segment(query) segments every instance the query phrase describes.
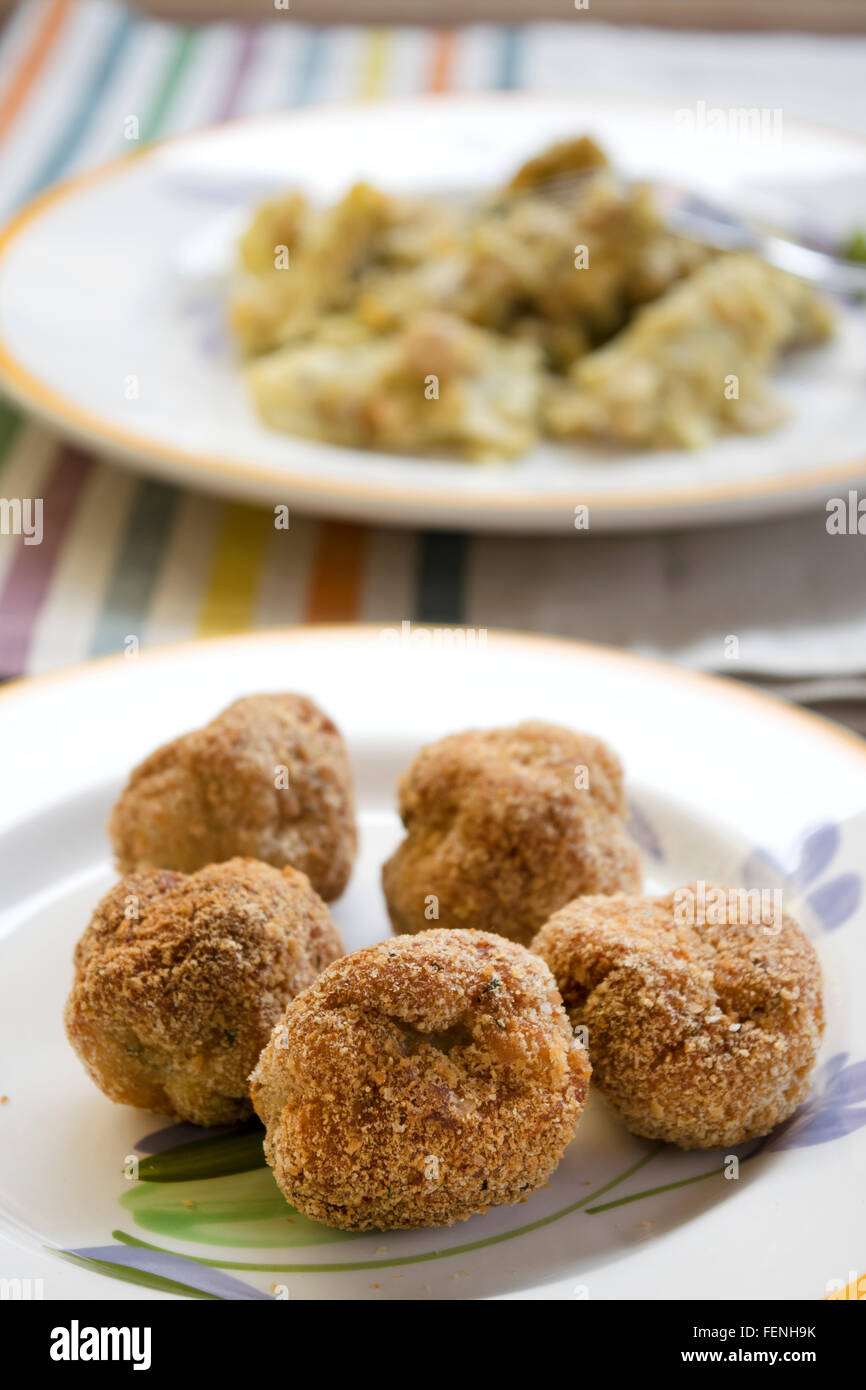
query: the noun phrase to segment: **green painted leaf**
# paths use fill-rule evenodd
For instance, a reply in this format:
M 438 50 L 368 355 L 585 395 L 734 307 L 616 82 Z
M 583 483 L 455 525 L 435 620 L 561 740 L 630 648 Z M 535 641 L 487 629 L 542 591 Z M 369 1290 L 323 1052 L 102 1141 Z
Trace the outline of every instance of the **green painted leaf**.
M 139 1159 L 138 1180 L 151 1183 L 172 1183 L 238 1173 L 266 1167 L 262 1144 L 265 1129 L 256 1119 L 231 1134 L 197 1140 Z
M 170 1186 L 149 1182 L 132 1185 L 118 1200 L 140 1228 L 179 1240 L 225 1247 L 272 1248 L 316 1245 L 349 1240 L 356 1234 L 337 1230 L 309 1220 L 285 1201 L 268 1167 L 255 1170 L 184 1182 L 174 1180 Z

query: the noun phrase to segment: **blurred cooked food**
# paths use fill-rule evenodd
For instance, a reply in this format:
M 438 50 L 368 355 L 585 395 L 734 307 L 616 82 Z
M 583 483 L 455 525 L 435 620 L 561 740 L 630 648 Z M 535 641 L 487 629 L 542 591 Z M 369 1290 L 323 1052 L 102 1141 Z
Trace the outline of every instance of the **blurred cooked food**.
M 780 422 L 784 414 L 766 379 L 781 350 L 827 339 L 833 327 L 829 311 L 807 285 L 749 254 L 720 258 L 706 265 L 660 300 L 644 308 L 608 346 L 576 363 L 564 384 L 548 398 L 547 423 L 553 434 L 596 435 L 632 444 L 665 447 L 698 447 L 724 431 L 758 432 Z
M 544 435 L 605 440 L 638 448 L 698 446 L 725 432 L 755 432 L 778 422 L 782 414 L 766 379 L 784 350 L 824 341 L 832 331 L 832 314 L 809 286 L 749 255 L 722 254 L 667 229 L 649 186 L 620 179 L 593 140 L 583 137 L 557 143 L 523 165 L 504 188 L 476 200 L 395 197 L 360 182 L 331 208 L 316 208 L 295 191 L 260 206 L 242 240 L 230 311 L 253 400 L 263 422 L 278 430 L 347 446 L 485 462 L 518 456 Z
M 540 398 L 539 350 L 530 343 L 512 342 L 470 325 L 454 315 L 423 313 L 395 334 L 377 335 L 361 330 L 344 338 L 327 331 L 315 338 L 281 348 L 258 359 L 249 369 L 250 388 L 262 419 L 275 429 L 350 446 L 396 450 L 457 452 L 477 460 L 495 460 L 524 452 L 534 443 Z M 429 400 L 438 400 L 437 409 L 428 408 Z

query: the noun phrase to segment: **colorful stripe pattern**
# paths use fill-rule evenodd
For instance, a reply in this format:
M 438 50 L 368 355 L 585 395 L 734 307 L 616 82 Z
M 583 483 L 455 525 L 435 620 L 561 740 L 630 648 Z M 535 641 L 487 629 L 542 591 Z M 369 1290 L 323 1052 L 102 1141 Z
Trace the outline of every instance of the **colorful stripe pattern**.
M 14 70 L 0 100 L 0 140 L 4 137 L 37 81 L 48 59 L 58 42 L 71 7 L 71 0 L 53 0 L 39 15 L 26 49 Z
M 365 620 L 391 626 L 407 620 L 530 628 L 615 641 L 619 632 L 595 627 L 593 595 L 608 555 L 596 543 L 575 548 L 568 536 L 544 541 L 326 523 L 292 514 L 290 532 L 274 530 L 271 514 L 141 478 L 72 449 L 0 403 L 0 499 L 41 497 L 45 504 L 45 543 L 27 547 L 20 536 L 0 534 L 0 680 L 119 650 L 134 636 L 145 646 L 200 635 L 313 620 Z M 297 24 L 290 12 L 250 26 L 223 23 L 193 27 L 150 20 L 112 0 L 24 0 L 0 30 L 0 222 L 45 185 L 155 139 L 236 115 L 330 100 L 377 100 L 395 92 L 530 88 L 611 92 L 627 88 L 639 95 L 678 90 L 685 61 L 676 56 L 688 36 L 671 36 L 674 56 L 646 75 L 646 35 L 618 29 L 614 73 L 607 27 L 582 17 L 555 24 L 397 29 Z M 807 118 L 823 108 L 829 121 L 864 128 L 848 77 L 862 41 L 809 38 L 806 57 L 791 47 L 789 76 L 773 75 L 773 102 Z M 139 140 L 132 146 L 123 136 L 128 113 L 139 116 Z M 797 102 L 804 64 L 809 64 L 810 109 Z M 659 565 L 664 557 L 655 552 L 645 563 Z
M 160 482 L 132 477 L 78 449 L 70 449 L 6 407 L 0 407 L 0 491 L 38 480 L 44 504 L 44 541 L 27 547 L 20 536 L 0 535 L 0 677 L 17 676 L 86 657 L 121 651 L 132 637 L 146 643 L 225 633 L 284 622 L 368 620 L 392 623 L 407 619 L 462 622 L 470 538 L 452 533 L 402 533 L 292 516 L 290 533 L 276 531 L 269 510 L 192 496 Z M 336 96 L 372 100 L 386 97 L 399 76 L 401 42 L 417 42 L 418 30 L 334 29 L 295 25 L 287 44 L 283 20 L 248 26 L 169 26 L 134 16 L 110 0 L 27 0 L 11 23 L 16 29 L 0 52 L 0 218 L 55 180 L 126 149 L 117 120 L 118 107 L 141 113 L 138 147 L 172 132 L 255 111 L 279 101 L 292 107 Z M 479 48 L 479 33 L 430 29 L 421 34 L 426 51 L 418 68 L 420 88 L 441 93 L 454 85 L 464 42 Z M 491 84 L 509 88 L 518 82 L 520 31 L 489 29 L 481 41 Z M 281 88 L 276 85 L 271 39 L 284 43 L 285 75 Z M 45 108 L 53 117 L 34 139 L 33 118 Z M 160 61 L 141 62 L 143 52 L 152 52 Z

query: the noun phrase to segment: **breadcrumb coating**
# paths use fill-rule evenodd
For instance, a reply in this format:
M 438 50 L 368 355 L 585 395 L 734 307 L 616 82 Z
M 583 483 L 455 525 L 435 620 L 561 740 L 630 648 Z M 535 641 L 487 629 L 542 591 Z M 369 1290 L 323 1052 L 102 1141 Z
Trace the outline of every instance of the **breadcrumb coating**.
M 814 950 L 792 917 L 784 914 L 768 927 L 757 912 L 742 923 L 731 918 L 722 926 L 708 921 L 682 922 L 677 902 L 694 887 L 661 897 L 597 896 L 576 900 L 554 915 L 539 932 L 531 948 L 549 964 L 574 1022 L 585 1025 L 596 1084 L 625 1125 L 636 1134 L 675 1143 L 685 1149 L 726 1147 L 764 1135 L 791 1114 L 807 1095 L 824 1025 L 821 971 Z
M 302 873 L 290 868 L 279 869 L 248 859 L 235 859 L 189 875 L 156 869 L 135 873 L 116 884 L 100 902 L 74 953 L 75 981 L 64 1012 L 68 1038 L 95 1083 L 110 1099 L 204 1125 L 232 1123 L 252 1114 L 247 1076 L 286 1004 L 345 949 L 327 908 Z
M 518 1202 L 549 1179 L 572 1136 L 586 1096 L 590 1072 L 586 1051 L 573 1035 L 549 969 L 525 949 L 495 935 L 469 931 L 433 930 L 364 948 L 335 963 L 286 1009 L 251 1078 L 253 1105 L 266 1126 L 265 1155 L 287 1200 L 313 1219 L 348 1230 L 408 1228 L 451 1224 L 494 1206 Z
M 328 902 L 339 896 L 348 881 L 357 848 L 351 772 L 346 747 L 336 725 L 307 697 L 294 694 L 263 694 L 237 700 L 210 723 L 157 749 L 134 769 L 108 824 L 120 873 L 152 867 L 191 871 L 238 856 L 252 857 L 279 867 L 289 864 L 305 873 L 318 893 Z
M 526 945 L 550 914 L 578 895 L 640 889 L 639 854 L 623 827 L 626 810 L 621 767 L 616 755 L 599 739 L 538 720 L 508 728 L 454 734 L 423 748 L 399 783 L 399 810 L 408 835 L 383 867 L 383 885 L 393 926 L 397 932 L 415 932 L 435 925 L 494 931 Z

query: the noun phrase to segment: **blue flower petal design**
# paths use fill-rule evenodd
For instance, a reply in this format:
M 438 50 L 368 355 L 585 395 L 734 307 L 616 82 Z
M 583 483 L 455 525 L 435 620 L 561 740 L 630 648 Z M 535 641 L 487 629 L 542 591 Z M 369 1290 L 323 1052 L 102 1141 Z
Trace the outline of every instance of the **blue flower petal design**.
M 821 1067 L 816 1075 L 816 1090 L 806 1103 L 770 1137 L 766 1147 L 775 1151 L 797 1147 L 806 1147 L 831 1141 L 849 1134 L 866 1125 L 866 1106 L 859 1106 L 860 1100 L 866 1101 L 866 1061 L 847 1065 L 848 1053 L 839 1053 Z
M 223 1299 L 272 1301 L 269 1295 L 244 1282 L 217 1269 L 203 1265 L 194 1260 L 137 1246 L 126 1246 L 119 1243 L 105 1246 L 77 1248 L 65 1252 L 81 1258 L 105 1262 L 140 1270 L 195 1288 Z
M 758 848 L 750 854 L 743 865 L 742 876 L 744 887 L 751 888 L 780 887 L 789 895 L 798 895 L 808 886 L 816 882 L 832 863 L 841 846 L 841 832 L 837 824 L 827 822 L 814 827 L 804 833 L 794 857 L 794 862 L 787 871 L 766 849 Z M 862 877 L 854 873 L 843 873 L 828 882 L 815 886 L 805 899 L 815 919 L 823 930 L 831 931 L 845 923 L 857 912 L 862 900 Z
M 848 1052 L 836 1053 L 822 1065 L 818 1070 L 815 1078 L 816 1082 L 821 1081 L 823 1090 L 827 1090 L 836 1087 L 847 1070 Z
M 197 1140 L 217 1137 L 234 1131 L 235 1126 L 204 1127 L 186 1123 L 176 1123 L 149 1133 L 136 1142 L 134 1146 L 140 1153 L 155 1154 Z
M 663 859 L 663 851 L 661 843 L 655 830 L 643 811 L 631 802 L 629 809 L 627 829 L 633 840 L 647 853 L 654 859 L 659 860 Z
M 832 930 L 841 925 L 853 915 L 859 906 L 861 898 L 861 879 L 857 874 L 847 873 L 825 883 L 808 895 L 807 901 L 826 930 Z
M 845 1067 L 844 1063 L 828 1080 L 824 1089 L 826 1094 L 847 1104 L 862 1102 L 866 1103 L 866 1061 Z M 840 1059 L 846 1059 L 848 1054 L 839 1054 Z
M 796 1147 L 807 1147 L 828 1142 L 851 1133 L 866 1124 L 866 1110 L 842 1108 L 834 1113 L 818 1113 L 811 1116 L 802 1116 L 798 1115 L 777 1141 L 773 1141 L 770 1146 L 775 1150 L 782 1150 Z
M 799 861 L 791 876 L 791 885 L 795 890 L 802 888 L 815 881 L 829 866 L 839 850 L 841 838 L 838 825 L 831 823 L 824 823 L 807 832 L 804 836 L 800 848 Z

